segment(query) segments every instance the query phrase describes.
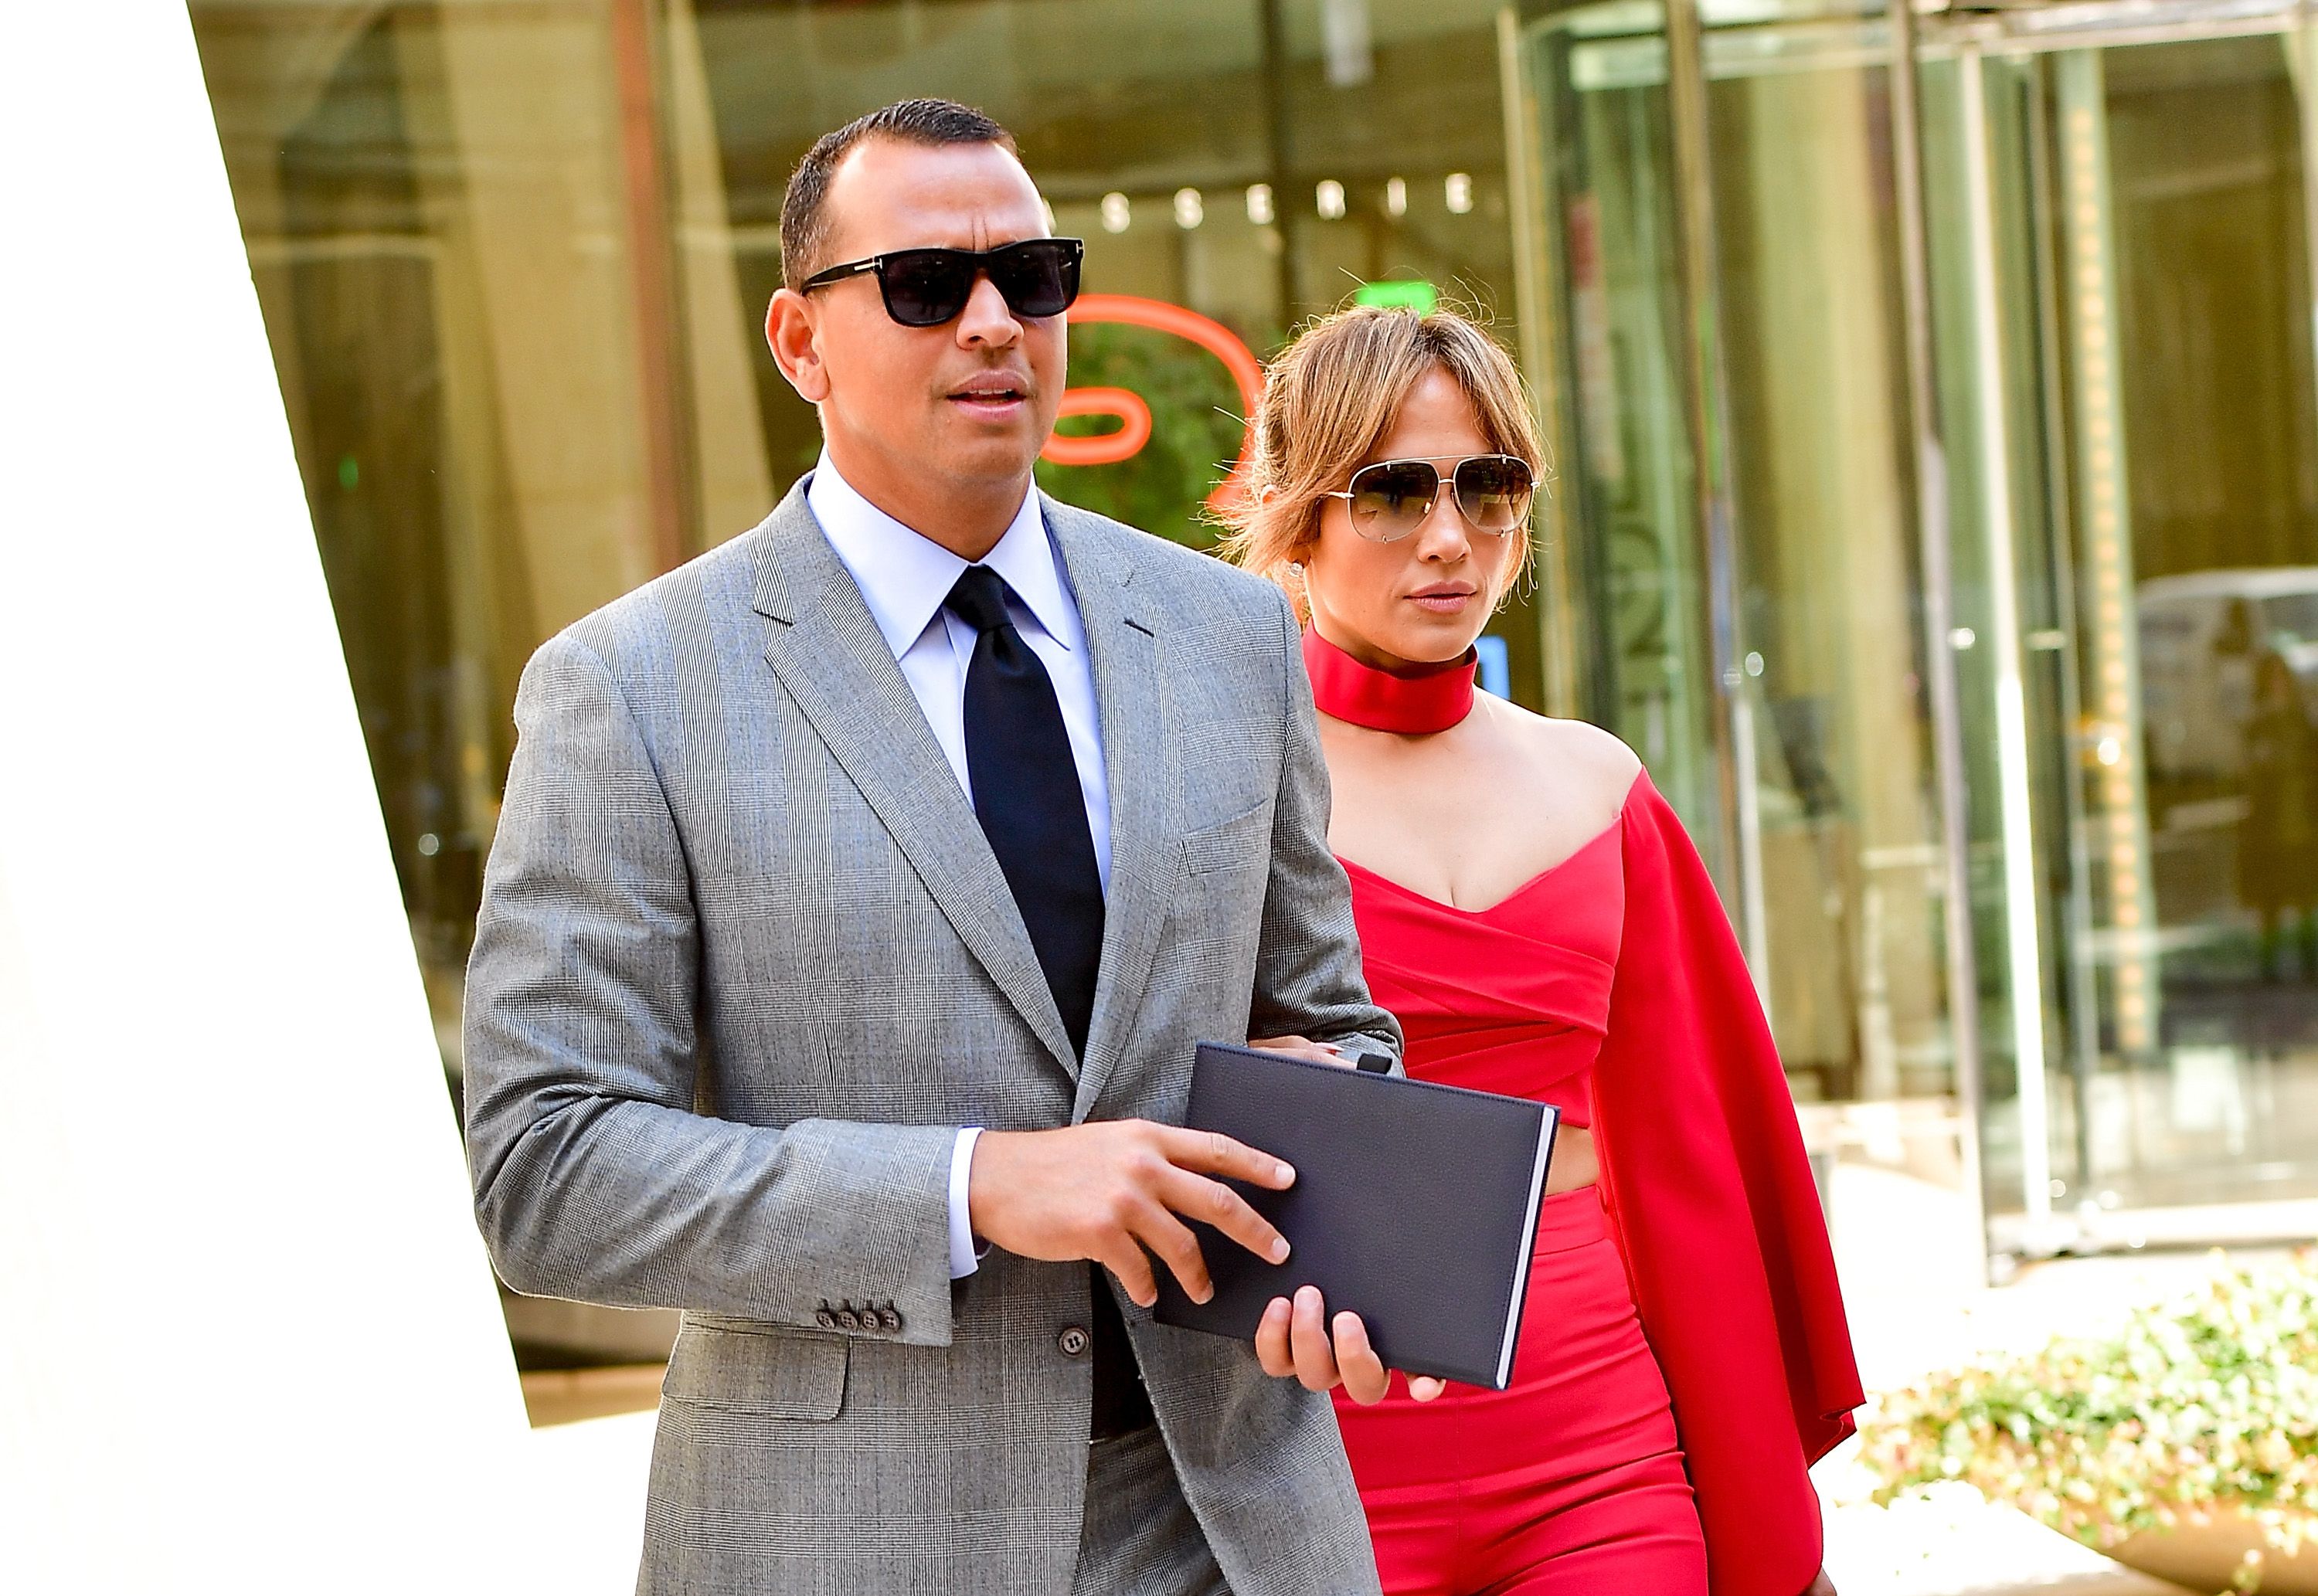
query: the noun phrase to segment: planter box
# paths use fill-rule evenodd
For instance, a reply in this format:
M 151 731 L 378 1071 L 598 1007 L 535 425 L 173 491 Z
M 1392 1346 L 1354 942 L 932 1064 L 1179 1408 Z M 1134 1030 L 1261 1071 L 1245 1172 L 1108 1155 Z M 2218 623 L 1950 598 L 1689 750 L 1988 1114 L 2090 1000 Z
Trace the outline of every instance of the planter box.
M 2231 1582 L 2250 1550 L 2265 1549 L 2260 1596 L 2318 1596 L 2318 1545 L 2306 1544 L 2290 1559 L 2265 1547 L 2259 1524 L 2239 1510 L 2224 1508 L 2215 1511 L 2204 1522 L 2186 1520 L 2171 1530 L 2142 1532 L 2108 1549 L 2107 1556 L 2131 1568 L 2203 1593 L 2233 1592 Z

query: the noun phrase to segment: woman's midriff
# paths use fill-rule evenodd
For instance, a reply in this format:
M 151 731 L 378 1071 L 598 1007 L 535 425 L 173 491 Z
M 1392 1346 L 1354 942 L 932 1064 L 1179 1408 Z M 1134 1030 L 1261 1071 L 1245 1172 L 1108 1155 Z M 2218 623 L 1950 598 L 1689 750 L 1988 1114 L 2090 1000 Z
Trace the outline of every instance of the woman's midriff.
M 1557 1129 L 1543 1194 L 1549 1197 L 1594 1187 L 1598 1180 L 1599 1168 L 1592 1135 L 1588 1128 L 1565 1124 Z
M 1546 1197 L 1541 1207 L 1512 1381 L 1505 1392 L 1453 1383 L 1433 1403 L 1416 1403 L 1397 1375 L 1386 1399 L 1368 1408 L 1337 1398 L 1340 1426 L 1356 1477 L 1363 1492 L 1465 1479 L 1527 1465 L 1548 1464 L 1555 1477 L 1568 1477 L 1671 1449 L 1677 1444 L 1662 1375 L 1643 1336 L 1622 1258 L 1615 1245 L 1597 1187 L 1588 1187 Z

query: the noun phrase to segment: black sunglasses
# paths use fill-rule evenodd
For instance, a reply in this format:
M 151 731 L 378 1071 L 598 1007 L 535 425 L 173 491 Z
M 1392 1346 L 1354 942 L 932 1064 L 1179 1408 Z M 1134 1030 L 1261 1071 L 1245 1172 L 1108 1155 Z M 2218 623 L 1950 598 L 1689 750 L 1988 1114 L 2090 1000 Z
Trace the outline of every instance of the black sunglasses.
M 1348 500 L 1354 531 L 1373 541 L 1390 542 L 1406 536 L 1421 525 L 1437 501 L 1444 479 L 1433 461 L 1399 458 L 1373 463 L 1354 471 L 1348 489 L 1325 495 Z M 1534 489 L 1534 475 L 1527 463 L 1517 457 L 1487 453 L 1456 460 L 1449 476 L 1459 511 L 1474 530 L 1495 535 L 1505 535 L 1524 523 Z
M 937 327 L 956 318 L 965 309 L 978 277 L 986 273 L 1015 316 L 1047 318 L 1063 314 L 1078 296 L 1084 244 L 1077 238 L 1029 239 L 982 252 L 940 247 L 905 249 L 830 267 L 809 277 L 800 287 L 805 292 L 856 276 L 873 273 L 877 278 L 885 309 L 894 323 L 912 327 Z

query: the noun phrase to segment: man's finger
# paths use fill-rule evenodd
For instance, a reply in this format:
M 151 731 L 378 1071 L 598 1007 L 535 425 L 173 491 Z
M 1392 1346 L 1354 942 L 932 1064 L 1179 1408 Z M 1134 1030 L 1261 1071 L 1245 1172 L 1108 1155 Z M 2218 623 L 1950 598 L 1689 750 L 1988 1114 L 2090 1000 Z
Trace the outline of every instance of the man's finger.
M 1257 1328 L 1254 1342 L 1260 1364 L 1267 1375 L 1276 1378 L 1292 1377 L 1296 1372 L 1289 1344 L 1289 1330 L 1292 1314 L 1291 1305 L 1286 1297 L 1275 1297 L 1269 1303 Z
M 1296 1173 L 1289 1165 L 1271 1155 L 1249 1147 L 1221 1133 L 1161 1126 L 1161 1149 L 1169 1161 L 1180 1168 L 1204 1174 L 1238 1179 L 1272 1189 L 1284 1189 L 1293 1182 Z
M 1170 1168 L 1160 1179 L 1157 1194 L 1161 1202 L 1179 1215 L 1210 1224 L 1255 1255 L 1275 1264 L 1285 1261 L 1290 1250 L 1285 1238 L 1230 1187 L 1180 1169 Z
M 1408 1380 L 1409 1392 L 1415 1402 L 1424 1403 L 1433 1401 L 1442 1394 L 1446 1388 L 1446 1382 L 1437 1377 L 1413 1376 Z
M 1325 1305 L 1318 1288 L 1308 1286 L 1298 1288 L 1293 1302 L 1290 1338 L 1291 1354 L 1297 1377 L 1309 1390 L 1324 1393 L 1341 1382 L 1324 1319 Z
M 1146 1205 L 1129 1223 L 1130 1233 L 1170 1269 L 1192 1301 L 1204 1304 L 1213 1296 L 1213 1286 L 1195 1234 L 1157 1200 Z
M 1334 1360 L 1347 1394 L 1361 1405 L 1370 1405 L 1382 1399 L 1388 1386 L 1389 1376 L 1367 1336 L 1364 1323 L 1358 1314 L 1347 1311 L 1337 1314 L 1333 1320 Z
M 1148 1307 L 1155 1305 L 1157 1296 L 1155 1280 L 1148 1255 L 1129 1238 L 1124 1243 L 1098 1253 L 1096 1259 L 1117 1278 L 1131 1299 L 1140 1306 Z

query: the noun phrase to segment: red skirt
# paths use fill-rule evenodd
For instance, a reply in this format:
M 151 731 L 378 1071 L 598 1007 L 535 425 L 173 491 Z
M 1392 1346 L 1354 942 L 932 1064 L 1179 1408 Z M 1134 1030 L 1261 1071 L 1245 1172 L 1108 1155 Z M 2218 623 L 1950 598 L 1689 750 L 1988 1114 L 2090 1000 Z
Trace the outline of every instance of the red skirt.
M 1504 1393 L 1453 1384 L 1433 1403 L 1415 1403 L 1398 1377 L 1384 1402 L 1364 1408 L 1338 1397 L 1340 1425 L 1370 1524 L 1384 1588 L 1394 1596 L 1703 1596 L 1708 1585 L 1703 1536 L 1662 1375 L 1642 1332 L 1625 1270 L 1595 1187 L 1544 1198 L 1512 1384 Z

